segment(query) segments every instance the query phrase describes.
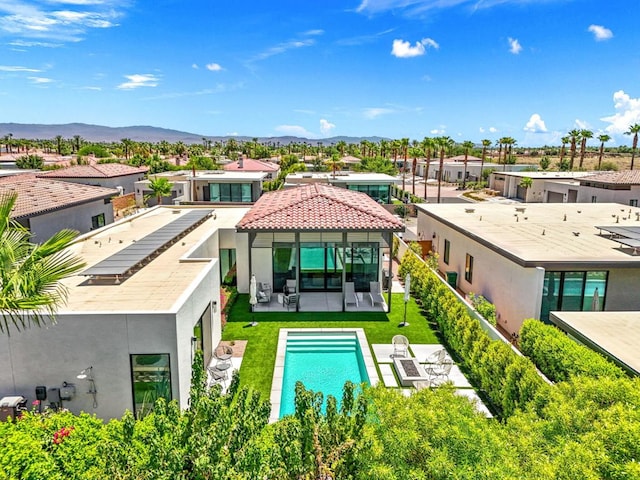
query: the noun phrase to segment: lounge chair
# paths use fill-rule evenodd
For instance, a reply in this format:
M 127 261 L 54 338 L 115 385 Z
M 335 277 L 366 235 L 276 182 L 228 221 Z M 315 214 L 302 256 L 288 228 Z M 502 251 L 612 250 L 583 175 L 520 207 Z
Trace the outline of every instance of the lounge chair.
M 393 357 L 397 357 L 401 356 L 404 357 L 408 357 L 409 355 L 408 349 L 409 345 L 409 340 L 403 335 L 395 335 L 392 339 L 392 343 L 394 350 Z
M 292 293 L 297 293 L 296 288 L 296 280 L 294 279 L 287 279 L 285 285 L 283 289 L 283 294 L 288 295 Z
M 209 379 L 208 386 L 211 387 L 216 384 L 222 384 L 226 389 L 226 381 L 228 378 L 227 370 L 220 370 L 215 367 L 209 367 L 207 368 L 209 375 Z
M 359 301 L 357 295 L 355 291 L 355 287 L 354 282 L 345 282 L 345 308 L 350 304 L 355 304 L 359 308 Z
M 370 282 L 370 289 L 369 296 L 371 301 L 372 307 L 377 303 L 384 307 L 386 304 L 380 288 L 380 282 Z
M 429 382 L 430 386 L 435 387 L 439 386 L 448 381 L 449 379 L 448 377 L 451 371 L 454 362 L 450 359 L 445 359 L 443 363 L 437 364 L 426 365 L 425 370 L 429 376 Z
M 283 306 L 286 306 L 288 311 L 292 305 L 293 306 L 295 310 L 297 304 L 299 303 L 299 294 L 295 293 L 290 293 L 289 295 L 285 295 L 283 298 Z
M 271 284 L 267 282 L 260 282 L 260 288 L 257 293 L 257 299 L 258 303 L 270 303 L 271 299 L 272 291 Z

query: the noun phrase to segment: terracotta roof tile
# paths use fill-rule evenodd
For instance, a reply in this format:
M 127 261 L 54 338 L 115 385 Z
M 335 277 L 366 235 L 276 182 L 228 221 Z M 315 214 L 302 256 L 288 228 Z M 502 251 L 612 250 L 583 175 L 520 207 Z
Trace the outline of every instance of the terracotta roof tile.
M 328 185 L 313 184 L 280 191 L 266 193 L 258 200 L 237 226 L 238 230 L 377 230 L 405 231 L 402 222 L 366 194 Z
M 23 174 L 9 177 L 0 178 L 0 195 L 11 192 L 18 192 L 18 197 L 12 213 L 13 218 L 25 217 L 39 214 L 102 198 L 107 198 L 118 194 L 117 190 L 113 189 L 61 181 L 51 180 L 37 177 L 33 174 Z
M 129 165 L 117 163 L 106 163 L 108 164 L 85 165 L 81 165 L 69 167 L 63 169 L 44 172 L 38 174 L 39 177 L 50 178 L 109 178 L 135 174 L 141 173 L 145 173 L 149 170 L 147 166 L 139 167 L 134 167 Z
M 604 172 L 582 177 L 578 180 L 582 182 L 594 182 L 612 184 L 640 185 L 640 170 L 626 170 L 628 171 L 610 172 Z
M 251 159 L 244 159 L 242 168 L 240 168 L 238 160 L 222 166 L 225 171 L 238 171 L 261 172 L 274 172 L 279 170 L 279 166 L 275 164 L 270 162 L 262 161 Z

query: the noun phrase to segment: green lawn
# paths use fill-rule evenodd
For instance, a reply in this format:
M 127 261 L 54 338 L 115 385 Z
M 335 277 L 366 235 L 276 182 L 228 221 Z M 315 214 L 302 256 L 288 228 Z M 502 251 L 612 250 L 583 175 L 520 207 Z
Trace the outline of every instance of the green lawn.
M 248 340 L 247 346 L 241 368 L 241 385 L 249 385 L 258 390 L 265 399 L 269 399 L 277 345 L 279 328 L 334 328 L 353 327 L 364 328 L 369 344 L 391 343 L 392 337 L 397 334 L 404 334 L 412 344 L 421 344 L 440 343 L 420 311 L 418 306 L 412 298 L 407 306 L 407 321 L 411 324 L 406 327 L 398 327 L 404 316 L 403 294 L 392 294 L 392 311 L 388 314 L 380 312 L 320 312 L 282 313 L 272 312 L 251 314 L 247 295 L 240 295 L 232 310 L 222 335 L 222 340 Z M 255 327 L 247 327 L 253 317 L 260 324 Z

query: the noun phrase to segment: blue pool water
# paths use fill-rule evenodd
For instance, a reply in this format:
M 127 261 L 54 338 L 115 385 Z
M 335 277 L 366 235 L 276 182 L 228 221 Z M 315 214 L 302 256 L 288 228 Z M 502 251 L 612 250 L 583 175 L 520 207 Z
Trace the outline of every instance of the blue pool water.
M 370 383 L 364 363 L 361 350 L 356 334 L 351 332 L 339 333 L 315 333 L 289 332 L 287 340 L 280 411 L 280 417 L 295 413 L 295 385 L 298 380 L 303 382 L 306 388 L 324 394 L 325 402 L 328 395 L 334 396 L 340 405 L 344 383 L 348 381 L 358 384 L 363 382 Z

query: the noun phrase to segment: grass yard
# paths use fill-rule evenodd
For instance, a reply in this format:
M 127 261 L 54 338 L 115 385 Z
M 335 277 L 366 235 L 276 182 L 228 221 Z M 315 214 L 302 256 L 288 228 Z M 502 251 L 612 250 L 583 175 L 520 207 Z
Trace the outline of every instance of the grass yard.
M 222 334 L 222 339 L 226 341 L 235 340 L 248 340 L 240 372 L 241 385 L 248 385 L 259 391 L 264 399 L 268 399 L 270 395 L 279 328 L 332 328 L 355 327 L 364 328 L 369 344 L 391 343 L 392 337 L 397 334 L 404 334 L 412 344 L 424 344 L 439 343 L 437 337 L 421 314 L 418 306 L 412 298 L 407 306 L 407 321 L 411 324 L 406 327 L 398 327 L 404 316 L 403 294 L 392 294 L 392 309 L 391 313 L 375 312 L 317 312 L 283 313 L 272 312 L 251 314 L 247 295 L 241 295 L 231 310 L 229 319 Z M 254 316 L 259 325 L 255 327 L 247 327 Z

